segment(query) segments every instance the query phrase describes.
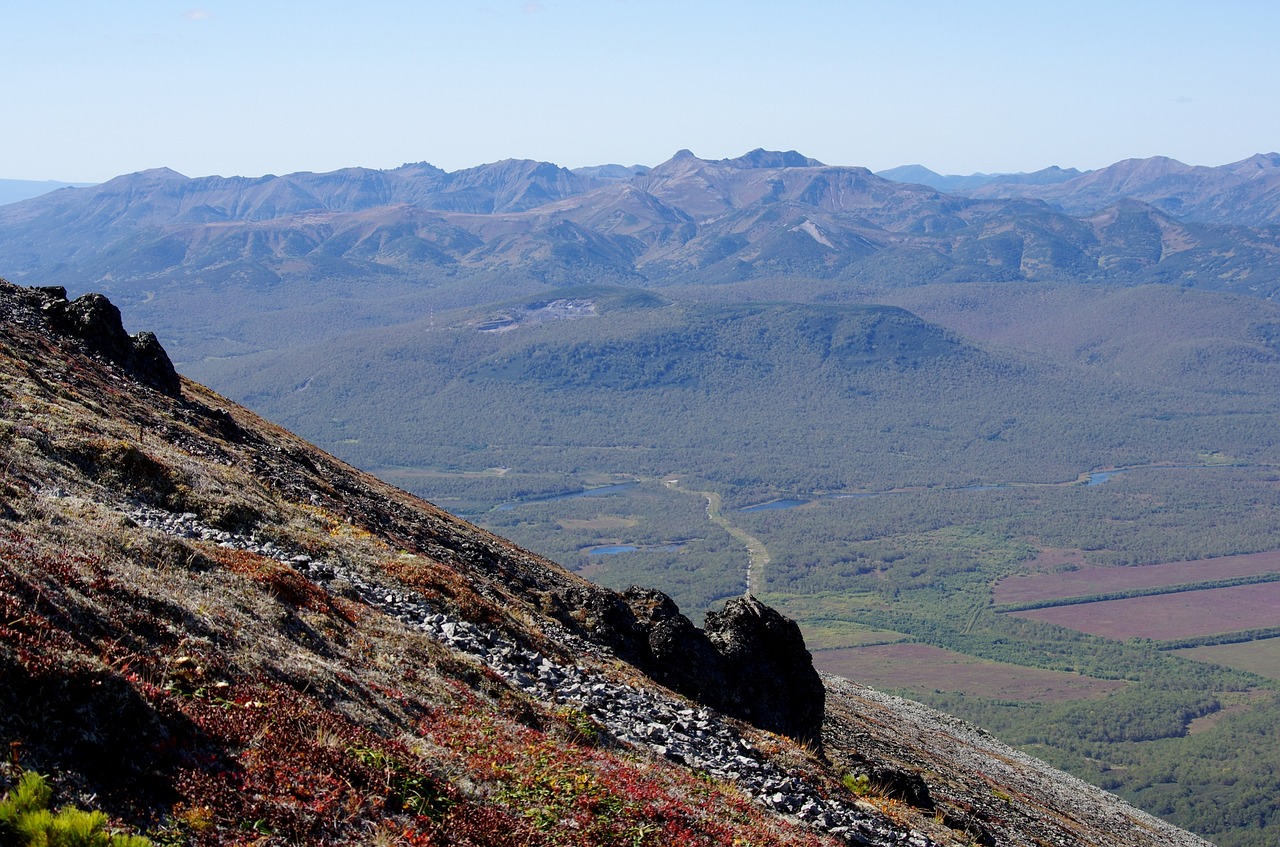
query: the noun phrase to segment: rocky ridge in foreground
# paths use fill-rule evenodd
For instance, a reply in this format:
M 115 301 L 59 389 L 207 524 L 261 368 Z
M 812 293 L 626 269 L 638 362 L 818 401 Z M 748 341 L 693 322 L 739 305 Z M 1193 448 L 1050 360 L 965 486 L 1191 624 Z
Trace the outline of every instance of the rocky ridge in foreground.
M 96 809 L 164 844 L 520 844 L 1205 844 L 922 708 L 829 680 L 806 692 L 813 666 L 788 639 L 785 619 L 748 598 L 730 602 L 712 632 L 698 631 L 657 591 L 609 592 L 361 473 L 188 380 L 173 388 L 152 353 L 141 367 L 128 338 L 103 304 L 74 309 L 56 290 L 35 292 L 0 283 L 0 697 L 1 790 L 25 767 L 48 774 L 60 801 Z M 753 687 L 743 674 L 773 680 L 786 672 L 790 684 Z M 106 316 L 70 325 L 56 317 L 69 311 Z

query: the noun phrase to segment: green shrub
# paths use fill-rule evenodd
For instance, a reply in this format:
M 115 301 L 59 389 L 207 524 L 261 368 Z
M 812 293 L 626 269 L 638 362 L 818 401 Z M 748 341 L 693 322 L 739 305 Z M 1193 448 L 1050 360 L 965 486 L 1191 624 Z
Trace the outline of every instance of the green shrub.
M 842 782 L 849 791 L 860 797 L 865 797 L 871 794 L 873 787 L 869 775 L 862 773 L 858 774 L 848 773 L 842 777 Z
M 28 771 L 21 776 L 15 786 L 0 803 L 0 844 L 16 847 L 151 847 L 149 840 L 137 836 L 113 834 L 106 831 L 107 818 L 101 811 L 88 812 L 65 805 L 55 813 L 48 808 L 52 793 L 43 776 L 33 771 Z

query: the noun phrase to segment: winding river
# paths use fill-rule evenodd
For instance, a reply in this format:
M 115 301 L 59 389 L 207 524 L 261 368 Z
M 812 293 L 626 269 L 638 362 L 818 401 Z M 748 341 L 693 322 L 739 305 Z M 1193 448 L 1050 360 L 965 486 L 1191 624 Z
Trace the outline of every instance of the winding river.
M 747 513 L 791 509 L 822 501 L 893 496 L 927 492 L 970 491 L 975 492 L 1022 488 L 1079 486 L 1084 487 L 1100 486 L 1136 470 L 1215 469 L 1255 467 L 1249 464 L 1177 465 L 1147 464 L 1094 470 L 1082 473 L 1074 480 L 1050 483 L 1024 483 L 1018 482 L 983 484 L 938 488 L 889 489 L 879 491 L 784 497 L 738 508 L 737 513 Z M 770 561 L 769 551 L 761 540 L 743 528 L 734 525 L 723 515 L 721 495 L 715 492 L 686 490 L 674 479 L 666 479 L 663 484 L 672 490 L 707 499 L 707 518 L 722 528 L 746 548 L 749 557 L 745 578 L 747 591 L 751 592 L 763 569 Z M 523 505 L 583 498 L 604 497 L 627 492 L 639 486 L 643 480 L 633 480 L 573 492 L 509 501 L 496 506 L 496 511 L 507 511 Z M 647 546 L 618 543 L 585 548 L 584 552 L 593 555 L 614 555 L 642 550 L 679 550 L 680 544 L 652 545 Z

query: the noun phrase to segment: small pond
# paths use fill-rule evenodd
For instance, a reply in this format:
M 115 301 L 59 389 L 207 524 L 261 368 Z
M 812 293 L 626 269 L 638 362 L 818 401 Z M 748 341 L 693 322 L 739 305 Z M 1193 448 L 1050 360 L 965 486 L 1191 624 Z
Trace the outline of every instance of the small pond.
M 496 511 L 508 511 L 522 505 L 560 501 L 573 499 L 595 497 L 603 497 L 621 493 L 636 488 L 640 483 L 636 481 L 631 481 L 560 494 L 522 499 L 504 503 L 496 507 Z
M 630 552 L 645 551 L 670 552 L 678 551 L 683 548 L 683 544 L 674 543 L 661 545 L 641 546 L 624 544 L 599 546 L 587 548 L 583 551 L 590 555 L 613 555 Z

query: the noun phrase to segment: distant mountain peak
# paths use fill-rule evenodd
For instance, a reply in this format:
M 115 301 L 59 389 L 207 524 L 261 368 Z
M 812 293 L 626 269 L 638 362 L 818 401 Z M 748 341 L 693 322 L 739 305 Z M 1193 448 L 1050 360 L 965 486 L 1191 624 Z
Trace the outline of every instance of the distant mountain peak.
M 180 181 L 189 181 L 190 178 L 168 167 L 157 167 L 119 176 L 110 181 L 112 183 L 122 180 L 137 182 Z
M 941 191 L 962 193 L 978 189 L 993 183 L 1024 185 L 1047 185 L 1066 181 L 1080 175 L 1077 169 L 1064 169 L 1055 165 L 1030 173 L 987 173 L 977 172 L 966 175 L 943 175 L 917 163 L 876 172 L 878 176 L 898 182 L 922 184 Z
M 606 181 L 623 181 L 646 174 L 652 169 L 648 166 L 637 164 L 629 166 L 613 163 L 600 165 L 580 167 L 571 169 L 574 174 L 592 179 Z
M 805 156 L 796 151 L 769 151 L 759 147 L 739 157 L 714 160 L 702 159 L 686 148 L 678 151 L 668 160 L 652 169 L 650 173 L 666 176 L 688 173 L 709 166 L 739 170 L 798 168 L 813 168 L 826 167 L 822 162 Z
M 710 162 L 700 158 L 687 148 L 681 148 L 670 159 L 656 166 L 649 171 L 650 175 L 668 177 L 692 173 L 706 166 Z
M 1243 173 L 1252 170 L 1268 170 L 1280 168 L 1280 153 L 1272 152 L 1268 153 L 1259 153 L 1227 167 L 1238 173 Z
M 417 176 L 426 175 L 441 176 L 445 174 L 445 171 L 425 161 L 405 163 L 390 172 L 408 176 Z
M 178 179 L 189 179 L 186 176 L 168 167 L 158 167 L 137 172 L 141 175 L 155 178 Z
M 1191 167 L 1180 161 L 1166 156 L 1157 155 L 1143 158 L 1130 158 L 1122 160 L 1112 165 L 1109 169 L 1120 170 L 1144 170 L 1178 168 L 1186 168 Z
M 875 172 L 878 176 L 900 182 L 914 182 L 922 184 L 931 184 L 925 180 L 941 179 L 943 175 L 917 163 L 899 166 L 889 169 Z
M 757 148 L 740 157 L 733 159 L 722 160 L 724 164 L 744 168 L 822 167 L 826 166 L 822 162 L 805 156 L 794 150 L 782 152 L 776 151 L 768 151 L 762 148 Z

